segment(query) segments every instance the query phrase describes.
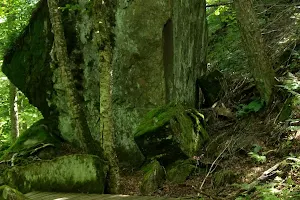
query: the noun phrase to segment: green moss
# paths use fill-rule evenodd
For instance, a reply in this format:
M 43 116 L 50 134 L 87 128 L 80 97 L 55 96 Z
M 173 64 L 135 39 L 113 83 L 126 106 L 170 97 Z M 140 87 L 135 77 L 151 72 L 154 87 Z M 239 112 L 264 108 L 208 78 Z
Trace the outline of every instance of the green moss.
M 59 139 L 55 137 L 49 132 L 52 129 L 48 126 L 52 126 L 45 120 L 43 119 L 35 123 L 28 129 L 22 134 L 20 136 L 12 146 L 6 150 L 4 155 L 1 158 L 1 160 L 10 158 L 11 154 L 16 153 L 21 153 L 19 152 L 30 150 L 40 144 L 48 144 L 48 143 L 52 144 L 56 144 L 60 143 Z
M 173 118 L 177 115 L 176 114 L 184 111 L 182 107 L 178 105 L 178 106 L 174 103 L 169 103 L 171 104 L 154 109 L 148 113 L 147 114 L 141 122 L 139 126 L 137 128 L 135 132 L 135 137 L 141 136 L 142 135 L 146 133 L 151 133 L 156 131 L 161 128 L 165 125 Z
M 141 190 L 142 194 L 147 195 L 145 194 L 150 194 L 160 187 L 163 183 L 164 182 L 165 174 L 164 170 L 158 161 L 155 160 L 143 167 L 142 168 L 143 173 L 144 171 L 144 175 L 143 180 L 141 186 Z
M 2 185 L 4 186 L 0 186 L 0 200 L 30 200 L 22 194 L 22 193 L 6 185 Z
M 143 153 L 149 158 L 158 156 L 159 155 L 166 155 L 158 159 L 162 164 L 167 164 L 181 158 L 191 157 L 195 155 L 202 145 L 207 141 L 209 137 L 204 127 L 204 116 L 194 109 L 190 109 L 186 110 L 182 105 L 171 103 L 170 104 L 157 108 L 149 112 L 143 120 L 142 120 L 135 133 L 135 140 Z
M 106 176 L 108 169 L 107 163 L 96 156 L 88 155 L 71 155 L 69 156 L 65 156 L 49 161 L 36 162 L 26 166 L 17 166 L 5 171 L 4 176 L 4 180 L 9 185 L 18 188 L 22 192 L 26 193 L 32 191 L 43 191 L 76 192 L 80 192 L 103 193 L 104 191 Z

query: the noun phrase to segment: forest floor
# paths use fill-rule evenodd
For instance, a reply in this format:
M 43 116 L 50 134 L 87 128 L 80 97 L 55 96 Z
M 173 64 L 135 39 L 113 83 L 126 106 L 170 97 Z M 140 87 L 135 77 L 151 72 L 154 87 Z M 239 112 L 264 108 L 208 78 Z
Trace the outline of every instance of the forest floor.
M 290 131 L 288 123 L 279 121 L 286 101 L 282 96 L 280 91 L 276 91 L 277 96 L 269 107 L 255 109 L 261 105 L 255 103 L 253 107 L 249 103 L 253 102 L 253 96 L 255 96 L 255 89 L 252 82 L 248 80 L 242 80 L 233 84 L 227 88 L 226 95 L 216 104 L 209 108 L 201 110 L 208 119 L 208 124 L 207 129 L 210 135 L 211 140 L 203 150 L 202 154 L 197 157 L 198 163 L 197 168 L 194 173 L 190 175 L 184 183 L 176 184 L 165 182 L 163 186 L 153 193 L 154 196 L 163 196 L 193 198 L 217 199 L 298 199 L 300 179 L 300 161 L 297 157 L 300 151 L 299 133 L 296 131 Z M 121 186 L 123 194 L 139 195 L 139 184 L 142 179 L 142 172 L 124 173 L 122 177 Z

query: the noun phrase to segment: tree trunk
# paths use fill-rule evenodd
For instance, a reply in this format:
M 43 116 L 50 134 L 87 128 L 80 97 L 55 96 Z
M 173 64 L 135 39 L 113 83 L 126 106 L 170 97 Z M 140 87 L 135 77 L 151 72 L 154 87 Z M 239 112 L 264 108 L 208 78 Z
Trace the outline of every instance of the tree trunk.
M 115 11 L 116 2 L 111 0 L 111 1 L 104 4 L 99 1 L 95 1 L 94 5 L 93 5 L 96 15 L 95 19 L 104 19 L 102 23 L 94 23 L 97 24 L 96 29 L 100 31 L 101 29 L 101 35 L 99 34 L 96 38 L 98 44 L 103 48 L 99 53 L 100 85 L 100 122 L 101 144 L 104 151 L 104 156 L 107 161 L 108 159 L 109 165 L 108 192 L 112 194 L 118 193 L 119 187 L 119 169 L 115 147 L 115 137 L 113 129 L 112 108 L 112 92 L 111 94 L 112 86 L 112 69 L 113 47 L 111 43 L 111 38 L 113 38 L 113 25 L 115 16 L 114 9 Z
M 71 63 L 68 56 L 66 40 L 64 35 L 64 31 L 62 23 L 61 13 L 60 13 L 58 5 L 57 0 L 48 0 L 48 5 L 50 16 L 50 20 L 52 25 L 52 29 L 54 36 L 54 52 L 57 60 L 58 68 L 60 72 L 60 81 L 63 86 L 65 90 L 65 97 L 67 101 L 65 103 L 69 111 L 68 116 L 70 117 L 71 123 L 73 126 L 73 133 L 76 135 L 74 143 L 82 149 L 84 153 L 99 154 L 100 149 L 96 147 L 100 145 L 93 146 L 93 141 L 86 119 L 84 111 L 79 99 L 79 95 L 76 89 L 71 69 Z M 64 127 L 64 124 L 60 125 Z
M 17 89 L 11 82 L 10 84 L 10 110 L 11 128 L 11 136 L 12 142 L 16 142 L 15 141 L 19 136 L 19 128 L 18 111 L 18 104 L 17 99 L 18 101 L 17 94 Z
M 253 8 L 253 0 L 234 0 L 234 5 L 237 13 L 237 17 L 239 24 L 242 39 L 244 48 L 248 59 L 249 66 L 256 83 L 257 88 L 263 101 L 264 101 L 268 104 L 271 103 L 272 97 L 272 91 L 274 84 L 274 80 L 275 74 L 272 68 L 270 59 L 266 52 L 263 39 L 260 31 L 259 24 L 256 14 Z

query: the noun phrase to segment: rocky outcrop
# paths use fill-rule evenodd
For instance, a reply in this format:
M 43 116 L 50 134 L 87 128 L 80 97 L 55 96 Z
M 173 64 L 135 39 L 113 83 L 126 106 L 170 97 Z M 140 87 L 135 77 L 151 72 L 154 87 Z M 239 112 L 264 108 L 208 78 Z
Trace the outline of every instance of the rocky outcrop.
M 139 166 L 144 162 L 144 157 L 134 142 L 134 133 L 137 126 L 148 111 L 172 101 L 181 102 L 185 105 L 193 107 L 195 103 L 196 80 L 205 70 L 206 33 L 205 10 L 205 1 L 194 0 L 181 2 L 160 0 L 150 1 L 138 0 L 130 1 L 126 0 L 102 2 L 108 4 L 113 4 L 112 9 L 97 16 L 97 9 L 95 1 L 81 0 L 62 0 L 61 4 L 64 30 L 73 78 L 84 113 L 82 117 L 86 119 L 90 133 L 95 141 L 99 142 L 102 137 L 100 131 L 100 74 L 100 68 L 103 63 L 112 65 L 112 79 L 113 119 L 118 157 L 124 166 Z M 29 98 L 30 102 L 40 110 L 45 118 L 56 116 L 56 122 L 52 125 L 59 128 L 61 137 L 72 143 L 76 143 L 77 137 L 74 132 L 66 102 L 66 90 L 59 78 L 59 71 L 52 52 L 53 42 L 53 37 L 46 0 L 41 0 L 26 29 L 5 57 L 3 64 L 3 71 L 16 86 Z M 97 25 L 108 20 L 115 25 L 114 35 L 108 38 L 103 34 L 105 26 L 99 29 Z M 113 48 L 113 63 L 106 63 L 105 56 L 107 51 L 101 41 L 109 40 Z
M 182 103 L 186 106 L 193 107 L 197 104 L 195 97 L 196 89 L 196 81 L 206 70 L 206 44 L 207 31 L 205 13 L 205 1 L 199 1 L 195 0 L 187 1 L 171 1 L 159 0 L 151 1 L 137 0 L 131 1 L 125 0 L 121 0 L 118 5 L 116 17 L 116 38 L 113 68 L 113 111 L 118 151 L 123 163 L 139 165 L 142 162 L 143 158 L 133 141 L 133 135 L 138 125 L 147 112 L 157 107 L 173 101 Z

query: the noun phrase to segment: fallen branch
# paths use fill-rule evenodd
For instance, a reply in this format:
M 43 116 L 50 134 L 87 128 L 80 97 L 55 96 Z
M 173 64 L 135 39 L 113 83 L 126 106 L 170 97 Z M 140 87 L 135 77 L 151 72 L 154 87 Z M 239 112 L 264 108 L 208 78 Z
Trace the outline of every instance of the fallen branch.
M 205 182 L 208 177 L 215 169 L 214 167 L 213 169 L 214 166 L 221 156 L 226 150 L 229 146 L 230 142 L 229 141 L 227 145 L 223 150 L 213 162 L 210 168 L 203 181 L 202 182 L 201 187 L 200 185 L 199 191 L 201 191 Z

